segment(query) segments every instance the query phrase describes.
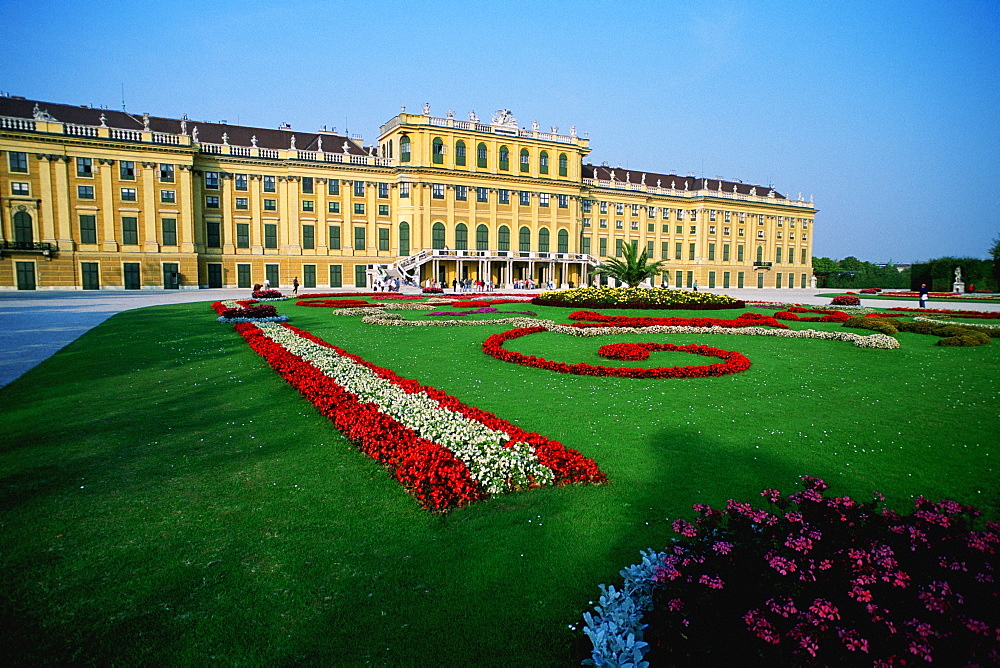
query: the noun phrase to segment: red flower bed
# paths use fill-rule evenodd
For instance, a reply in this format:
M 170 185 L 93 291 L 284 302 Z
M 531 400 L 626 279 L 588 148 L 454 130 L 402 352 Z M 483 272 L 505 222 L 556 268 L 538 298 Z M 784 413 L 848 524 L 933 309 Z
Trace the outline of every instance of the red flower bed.
M 859 292 L 862 294 L 879 294 L 881 291 L 881 289 L 875 288 L 867 288 L 865 289 L 861 289 Z
M 272 290 L 261 290 L 252 292 L 252 297 L 255 299 L 282 299 L 284 296 L 280 291 L 271 289 Z
M 960 310 L 934 309 L 929 308 L 925 309 L 904 307 L 894 307 L 888 310 L 906 312 L 912 312 L 922 314 L 932 313 L 964 318 L 979 319 L 1000 319 L 1000 312 L 991 312 Z
M 584 363 L 568 364 L 546 360 L 535 356 L 529 356 L 503 348 L 504 342 L 548 330 L 542 327 L 530 327 L 510 330 L 503 333 L 490 336 L 483 342 L 483 351 L 494 358 L 513 363 L 557 372 L 577 375 L 637 378 L 692 378 L 727 375 L 744 371 L 750 367 L 750 360 L 740 353 L 706 346 L 694 345 L 675 346 L 671 344 L 640 344 L 654 346 L 663 345 L 656 350 L 670 350 L 722 358 L 724 363 L 700 366 L 641 368 L 596 366 Z
M 225 305 L 222 301 L 218 301 L 211 304 L 211 308 L 219 315 L 222 315 L 224 311 L 233 307 Z M 239 300 L 234 302 L 242 307 L 248 306 L 246 305 L 257 303 L 253 300 Z
M 312 300 L 297 301 L 296 306 L 319 307 L 344 308 L 364 307 L 373 306 L 368 301 L 357 299 L 310 299 Z
M 860 298 L 849 293 L 846 295 L 839 295 L 832 298 L 831 305 L 860 305 Z
M 578 327 L 599 327 L 604 326 L 629 327 L 672 326 L 703 327 L 729 327 L 734 328 L 764 326 L 789 329 L 787 325 L 780 323 L 773 317 L 749 312 L 745 313 L 734 319 L 727 319 L 700 317 L 696 318 L 671 317 L 621 316 L 610 316 L 592 311 L 577 311 L 567 316 L 572 320 L 592 321 L 600 324 L 573 324 Z
M 810 310 L 800 307 L 792 307 L 785 311 L 780 311 L 773 314 L 776 319 L 793 321 L 812 322 L 834 322 L 838 323 L 847 321 L 851 316 L 841 311 L 831 310 Z M 802 317 L 797 314 L 801 313 L 824 314 L 818 317 Z
M 866 314 L 862 317 L 869 318 L 891 318 L 906 317 L 906 314 L 900 313 L 888 314 L 890 313 L 874 313 L 870 314 Z
M 504 299 L 493 299 L 491 300 L 455 301 L 448 305 L 451 307 L 460 308 L 474 308 L 490 306 L 501 304 L 528 304 L 532 300 Z
M 355 298 L 362 297 L 370 299 L 387 300 L 419 300 L 423 298 L 421 295 L 417 295 L 375 292 L 333 292 L 329 293 L 311 293 L 301 296 L 309 299 L 324 298 Z

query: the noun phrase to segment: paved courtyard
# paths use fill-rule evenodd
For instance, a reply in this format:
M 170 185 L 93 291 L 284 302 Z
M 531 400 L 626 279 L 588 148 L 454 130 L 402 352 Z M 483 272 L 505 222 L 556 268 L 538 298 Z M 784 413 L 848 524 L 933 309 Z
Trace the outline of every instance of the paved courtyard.
M 10 383 L 92 328 L 119 312 L 156 305 L 214 301 L 250 297 L 246 289 L 206 289 L 189 291 L 155 290 L 135 292 L 100 291 L 34 291 L 0 292 L 0 387 Z M 728 294 L 748 301 L 768 301 L 823 305 L 829 304 L 830 298 L 816 295 L 831 293 L 835 290 L 715 289 L 705 291 Z M 1000 310 L 1000 304 L 979 304 L 967 302 L 932 302 L 931 307 L 992 311 Z M 911 301 L 869 300 L 867 305 L 885 308 L 896 306 L 917 306 Z M 311 292 L 355 292 L 354 287 L 338 289 L 316 289 Z M 541 291 L 515 291 L 520 294 L 537 293 Z

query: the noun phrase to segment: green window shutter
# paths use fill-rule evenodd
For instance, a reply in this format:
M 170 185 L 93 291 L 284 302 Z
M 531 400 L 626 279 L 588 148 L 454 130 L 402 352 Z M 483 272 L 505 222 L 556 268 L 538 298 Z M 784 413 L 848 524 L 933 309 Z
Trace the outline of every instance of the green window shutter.
M 539 252 L 549 252 L 549 244 L 550 234 L 548 228 L 543 228 L 539 230 L 538 241 L 538 248 Z
M 330 287 L 342 287 L 342 265 L 329 265 L 330 283 Z
M 264 224 L 264 246 L 268 249 L 276 249 L 278 244 L 277 239 L 277 224 Z
M 456 145 L 455 154 L 455 162 L 457 166 L 466 166 L 466 145 L 463 140 L 459 140 Z
M 236 227 L 237 245 L 238 248 L 250 248 L 250 225 L 246 223 L 237 223 Z M 163 235 L 166 236 L 166 231 Z
M 476 232 L 476 250 L 489 250 L 489 231 L 487 225 L 478 225 Z
M 520 152 L 520 171 L 524 173 L 528 172 L 530 169 L 530 155 L 527 149 L 522 149 Z
M 316 265 L 303 265 L 302 269 L 303 271 L 303 287 L 310 288 L 316 287 Z
M 122 217 L 122 243 L 129 245 L 138 245 L 137 217 Z M 215 223 L 217 231 L 218 228 L 218 223 Z M 211 237 L 209 240 L 209 245 L 211 245 Z M 211 224 L 208 229 L 211 230 Z
M 530 243 L 531 233 L 529 227 L 521 227 L 519 233 L 519 251 L 524 252 L 530 252 Z
M 568 175 L 568 159 L 566 154 L 559 154 L 559 175 L 564 177 Z
M 399 224 L 399 256 L 408 256 L 410 253 L 410 231 L 408 222 L 404 221 Z
M 508 226 L 501 226 L 498 231 L 498 251 L 510 251 L 510 232 Z
M 605 257 L 608 255 L 607 248 L 607 239 L 602 237 L 599 241 L 599 254 L 601 257 Z
M 624 241 L 620 238 L 615 240 L 615 257 L 622 257 Z
M 389 251 L 390 236 L 388 228 L 378 228 L 378 251 Z
M 439 138 L 434 138 L 432 145 L 432 162 L 435 164 L 443 164 L 444 150 L 443 141 Z
M 477 166 L 480 168 L 486 168 L 488 163 L 487 162 L 487 148 L 484 143 L 480 143 L 477 147 Z
M 542 151 L 540 155 L 539 166 L 539 172 L 542 174 L 549 174 L 549 160 L 547 151 Z
M 359 264 L 355 266 L 355 278 L 354 282 L 356 287 L 367 287 L 367 265 Z
M 569 235 L 567 230 L 560 230 L 558 234 L 558 253 L 569 253 L 568 245 Z
M 303 249 L 315 249 L 315 227 L 312 225 L 302 225 L 302 245 Z
M 409 137 L 403 137 L 400 141 L 400 156 L 401 162 L 410 162 L 411 158 L 411 143 Z
M 696 244 L 694 243 L 690 243 L 689 246 L 689 260 L 695 260 L 696 254 Z
M 455 246 L 456 250 L 468 250 L 468 230 L 466 224 L 460 223 L 456 226 L 455 233 Z
M 328 229 L 328 247 L 332 250 L 339 250 L 341 247 L 341 227 L 338 225 L 331 225 Z
M 354 228 L 354 250 L 356 251 L 360 250 L 364 251 L 366 248 L 366 228 L 359 226 Z
M 79 219 L 80 223 L 80 237 L 81 243 L 88 244 L 97 244 L 96 215 L 80 215 Z
M 445 228 L 443 223 L 437 222 L 432 227 L 432 249 L 443 249 L 445 245 Z
M 715 260 L 715 243 L 709 243 L 708 248 L 708 258 L 711 262 Z

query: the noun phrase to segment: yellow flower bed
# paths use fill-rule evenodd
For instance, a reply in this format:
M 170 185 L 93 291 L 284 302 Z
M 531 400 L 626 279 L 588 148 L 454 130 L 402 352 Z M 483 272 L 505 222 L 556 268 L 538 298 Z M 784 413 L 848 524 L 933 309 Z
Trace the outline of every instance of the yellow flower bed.
M 539 305 L 608 308 L 744 308 L 745 303 L 727 295 L 718 295 L 710 293 L 671 289 L 653 288 L 631 288 L 601 286 L 544 292 L 531 302 Z

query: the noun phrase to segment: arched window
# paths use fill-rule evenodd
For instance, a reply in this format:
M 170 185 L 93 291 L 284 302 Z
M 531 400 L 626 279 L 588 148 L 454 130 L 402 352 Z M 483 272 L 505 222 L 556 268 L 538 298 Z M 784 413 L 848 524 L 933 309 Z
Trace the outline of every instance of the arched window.
M 530 252 L 530 243 L 531 233 L 529 228 L 525 226 L 520 228 L 519 235 L 519 250 L 522 252 Z
M 539 170 L 541 174 L 548 174 L 549 170 L 549 162 L 548 153 L 545 151 L 540 152 Z
M 403 136 L 400 140 L 400 144 L 401 162 L 410 162 L 411 158 L 411 147 L 410 138 L 407 136 Z
M 510 251 L 510 229 L 504 225 L 498 229 L 498 250 L 503 251 Z
M 520 152 L 520 171 L 525 173 L 529 171 L 530 167 L 530 157 L 529 152 L 526 148 L 522 148 Z
M 404 221 L 399 224 L 399 256 L 408 256 L 410 253 L 410 231 L 408 222 Z
M 758 246 L 757 251 L 757 260 L 755 260 L 759 263 L 763 261 L 763 248 L 760 246 Z
M 501 146 L 499 150 L 499 169 L 505 171 L 509 170 L 509 149 L 505 146 Z
M 455 161 L 457 166 L 466 166 L 466 145 L 463 140 L 459 140 L 456 144 L 455 151 Z
M 479 143 L 477 147 L 477 166 L 480 168 L 487 168 L 487 148 L 485 143 Z
M 31 217 L 27 212 L 19 211 L 13 215 L 14 233 L 14 241 L 17 243 L 24 243 L 28 244 L 33 243 L 33 230 Z
M 432 162 L 435 164 L 443 164 L 444 158 L 444 145 L 441 138 L 435 137 L 432 142 Z
M 489 237 L 488 226 L 481 224 L 477 227 L 476 234 L 476 250 L 489 250 Z
M 559 154 L 559 175 L 564 177 L 568 175 L 568 156 L 564 153 Z
M 455 229 L 455 246 L 456 250 L 468 250 L 468 227 L 463 223 L 459 223 Z
M 386 146 L 387 149 L 385 157 L 392 159 L 394 157 L 393 152 L 393 140 L 389 139 Z
M 437 221 L 432 227 L 432 249 L 443 249 L 445 246 L 445 228 L 443 223 Z
M 548 228 L 543 228 L 539 231 L 538 238 L 538 250 L 541 252 L 549 252 L 549 246 L 550 234 Z
M 569 235 L 567 230 L 563 229 L 558 231 L 558 253 L 568 253 L 568 243 Z

